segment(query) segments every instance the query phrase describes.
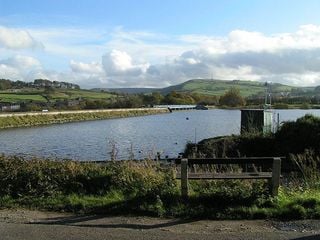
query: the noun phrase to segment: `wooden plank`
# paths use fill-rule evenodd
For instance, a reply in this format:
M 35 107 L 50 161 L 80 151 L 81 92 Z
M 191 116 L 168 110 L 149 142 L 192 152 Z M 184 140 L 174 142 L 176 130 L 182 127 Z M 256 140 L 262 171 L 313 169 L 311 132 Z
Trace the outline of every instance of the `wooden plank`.
M 206 164 L 270 164 L 271 167 L 273 162 L 274 157 L 247 157 L 245 158 L 210 158 L 198 159 L 194 158 L 188 159 L 188 165 L 197 164 L 201 164 L 199 165 Z M 175 164 L 181 164 L 181 159 L 176 159 L 175 162 Z
M 181 164 L 181 191 L 182 197 L 187 198 L 188 196 L 188 159 L 182 159 Z
M 195 179 L 271 179 L 272 177 L 272 173 L 270 172 L 260 172 L 258 173 L 188 173 L 188 177 L 189 181 L 191 179 L 197 180 Z M 177 173 L 176 178 L 179 179 L 181 178 L 181 174 Z
M 272 175 L 271 186 L 271 192 L 272 196 L 276 196 L 278 195 L 278 191 L 280 184 L 281 166 L 281 159 L 279 158 L 274 158 L 273 163 Z

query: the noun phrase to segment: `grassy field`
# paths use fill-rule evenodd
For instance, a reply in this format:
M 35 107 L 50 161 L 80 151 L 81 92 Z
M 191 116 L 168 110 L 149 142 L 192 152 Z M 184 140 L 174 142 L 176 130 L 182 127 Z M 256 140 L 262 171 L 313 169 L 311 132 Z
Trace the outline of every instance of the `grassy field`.
M 33 93 L 27 94 L 7 93 L 0 93 L 0 102 L 15 102 L 28 101 L 45 102 L 47 101 L 44 97 L 37 93 L 31 94 Z
M 54 92 L 54 93 L 49 95 L 50 98 L 55 99 L 73 99 L 81 97 L 81 98 L 88 99 L 109 99 L 115 97 L 115 96 L 116 95 L 105 92 L 97 92 L 86 90 L 65 90 L 61 89 Z
M 0 102 L 11 102 L 30 101 L 30 100 L 38 102 L 47 102 L 47 100 L 44 96 L 48 98 L 52 101 L 66 99 L 70 100 L 78 98 L 95 100 L 96 99 L 113 99 L 116 95 L 110 93 L 104 92 L 97 92 L 86 90 L 62 89 L 56 89 L 52 92 L 47 93 L 44 89 L 28 88 L 20 89 L 2 91 L 0 93 Z

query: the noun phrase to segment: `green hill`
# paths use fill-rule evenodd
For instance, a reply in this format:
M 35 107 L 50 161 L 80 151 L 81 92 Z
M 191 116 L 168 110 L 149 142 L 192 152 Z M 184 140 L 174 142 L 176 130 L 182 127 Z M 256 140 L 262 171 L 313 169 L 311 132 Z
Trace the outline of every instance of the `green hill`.
M 246 97 L 256 95 L 264 95 L 266 88 L 265 83 L 255 81 L 233 80 L 219 80 L 197 79 L 193 79 L 178 85 L 172 86 L 165 88 L 161 89 L 161 93 L 166 94 L 172 91 L 183 92 L 196 93 L 200 94 L 221 96 L 229 89 L 232 87 L 235 87 L 239 89 L 242 96 Z M 305 92 L 312 91 L 314 88 L 296 87 L 290 86 L 277 83 L 271 84 L 271 90 L 273 94 L 296 91 Z
M 246 97 L 253 96 L 264 96 L 266 88 L 265 83 L 261 82 L 254 81 L 238 80 L 223 80 L 201 79 L 193 79 L 180 84 L 164 88 L 123 88 L 103 89 L 109 91 L 120 93 L 130 94 L 137 93 L 142 93 L 159 92 L 164 95 L 165 95 L 173 91 L 179 92 L 190 93 L 195 93 L 199 94 L 208 95 L 221 96 L 228 90 L 232 87 L 238 88 L 242 96 Z M 276 95 L 279 94 L 299 95 L 297 96 L 312 94 L 315 87 L 297 87 L 275 83 L 271 83 L 271 92 Z M 97 91 L 102 89 L 94 89 Z
M 20 81 L 14 82 L 7 80 L 0 80 L 3 83 L 2 90 L 0 90 L 0 102 L 31 102 L 54 103 L 58 101 L 79 99 L 84 100 L 101 100 L 111 102 L 113 102 L 121 96 L 117 93 L 134 94 L 140 93 L 149 94 L 152 92 L 160 92 L 163 96 L 173 91 L 185 93 L 194 93 L 203 95 L 220 96 L 224 94 L 228 90 L 233 87 L 239 89 L 242 96 L 246 97 L 255 96 L 263 97 L 265 94 L 266 87 L 264 82 L 237 80 L 223 80 L 201 79 L 193 79 L 180 84 L 164 88 L 124 88 L 102 89 L 83 90 L 79 88 L 57 88 L 37 87 L 29 83 L 19 82 Z M 319 87 L 295 87 L 272 82 L 271 87 L 272 96 L 312 96 L 320 92 Z M 4 84 L 15 85 L 10 88 L 5 89 Z M 61 82 L 67 84 L 69 83 Z

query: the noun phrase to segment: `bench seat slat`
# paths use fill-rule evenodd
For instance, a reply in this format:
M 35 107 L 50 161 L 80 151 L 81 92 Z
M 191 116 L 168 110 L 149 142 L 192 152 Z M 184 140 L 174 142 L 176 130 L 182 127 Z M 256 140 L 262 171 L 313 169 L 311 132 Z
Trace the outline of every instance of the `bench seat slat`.
M 196 159 L 189 158 L 188 160 L 188 164 L 189 166 L 195 164 L 199 165 L 208 164 L 210 165 L 213 164 L 259 164 L 272 165 L 273 161 L 275 157 L 247 157 L 243 158 L 214 158 Z M 175 159 L 175 164 L 181 164 L 181 159 Z M 283 158 L 285 157 L 281 157 L 279 158 Z
M 271 179 L 272 177 L 272 173 L 270 172 L 260 172 L 258 173 L 188 173 L 188 179 L 192 180 L 193 179 Z M 177 173 L 176 177 L 177 179 L 181 179 L 181 174 L 179 173 Z

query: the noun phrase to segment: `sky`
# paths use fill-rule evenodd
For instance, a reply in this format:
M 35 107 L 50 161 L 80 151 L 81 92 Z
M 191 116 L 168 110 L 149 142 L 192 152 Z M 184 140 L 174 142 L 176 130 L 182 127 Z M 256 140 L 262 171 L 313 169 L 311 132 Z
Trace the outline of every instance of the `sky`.
M 190 79 L 204 78 L 209 79 L 267 81 L 299 86 L 320 86 L 320 1 L 316 0 L 181 0 L 13 0 L 0 0 L 0 78 L 15 80 L 30 81 L 39 78 L 76 83 L 83 88 L 148 87 L 164 87 L 181 83 Z

